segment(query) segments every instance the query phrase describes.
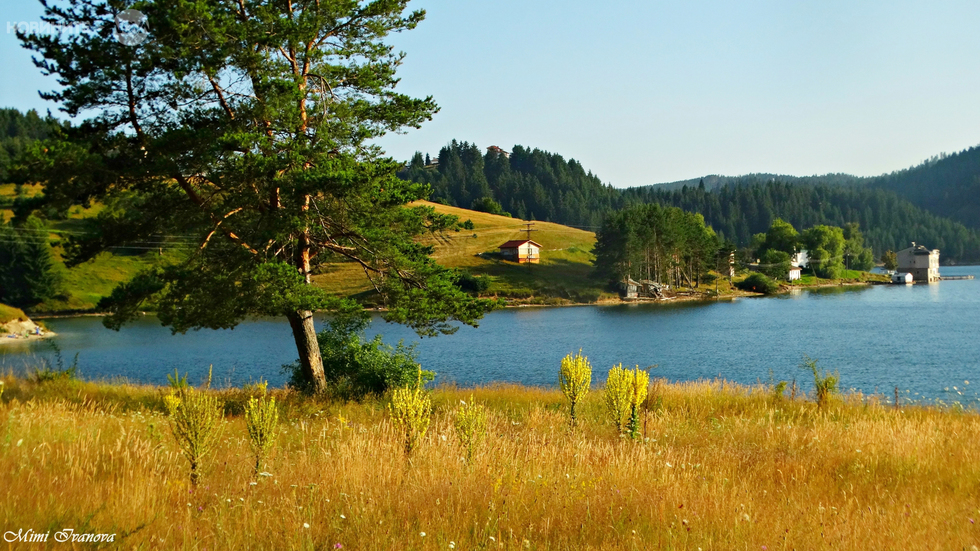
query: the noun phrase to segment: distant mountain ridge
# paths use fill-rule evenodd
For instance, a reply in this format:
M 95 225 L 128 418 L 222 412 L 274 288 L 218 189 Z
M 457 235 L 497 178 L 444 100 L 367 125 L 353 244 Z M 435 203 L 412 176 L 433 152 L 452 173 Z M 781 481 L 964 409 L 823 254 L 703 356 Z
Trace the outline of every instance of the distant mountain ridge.
M 972 228 L 980 228 L 980 145 L 949 155 L 940 155 L 914 167 L 878 177 L 869 182 L 869 186 L 892 191 L 906 198 L 916 205 L 940 216 L 948 217 Z
M 867 182 L 870 178 L 841 173 L 809 176 L 796 176 L 767 173 L 754 173 L 739 176 L 707 175 L 702 177 L 638 187 L 655 187 L 662 190 L 681 190 L 684 186 L 691 187 L 698 187 L 703 181 L 706 191 L 712 191 L 730 185 L 743 185 L 774 182 L 808 185 L 859 185 Z
M 915 205 L 939 216 L 950 218 L 971 228 L 980 229 L 980 146 L 975 146 L 953 154 L 940 154 L 912 167 L 873 177 L 862 177 L 841 173 L 800 177 L 796 176 L 760 173 L 737 176 L 711 175 L 673 182 L 641 186 L 672 191 L 697 186 L 703 181 L 706 190 L 711 191 L 730 185 L 745 185 L 772 182 L 783 182 L 798 185 L 819 185 L 860 186 L 891 191 L 907 199 Z

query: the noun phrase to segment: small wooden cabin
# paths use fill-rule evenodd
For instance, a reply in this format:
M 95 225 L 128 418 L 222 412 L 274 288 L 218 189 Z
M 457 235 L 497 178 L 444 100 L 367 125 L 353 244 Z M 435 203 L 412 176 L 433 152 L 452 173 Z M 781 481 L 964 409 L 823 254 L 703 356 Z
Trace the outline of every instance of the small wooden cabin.
M 525 239 L 523 240 L 511 240 L 499 246 L 501 256 L 506 260 L 521 263 L 539 263 L 541 245 L 531 240 Z
M 618 282 L 618 287 L 622 298 L 631 299 L 638 298 L 641 284 L 629 278 L 627 280 Z

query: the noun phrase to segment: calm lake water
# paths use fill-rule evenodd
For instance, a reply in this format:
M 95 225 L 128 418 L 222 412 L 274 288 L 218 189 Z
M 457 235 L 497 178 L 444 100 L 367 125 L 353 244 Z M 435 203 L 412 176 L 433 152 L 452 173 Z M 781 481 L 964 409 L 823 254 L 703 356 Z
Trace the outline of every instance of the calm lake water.
M 437 381 L 473 385 L 500 381 L 553 386 L 561 357 L 580 348 L 591 359 L 598 383 L 612 364 L 656 366 L 651 375 L 677 381 L 719 377 L 745 384 L 768 380 L 771 369 L 776 379 L 797 380 L 807 389 L 813 384 L 799 367 L 804 354 L 819 360 L 819 367 L 840 372 L 843 388 L 890 394 L 897 385 L 907 397 L 976 403 L 980 389 L 980 279 L 923 285 L 820 289 L 774 298 L 744 298 L 732 302 L 510 309 L 489 314 L 477 328 L 463 327 L 454 335 L 419 340 L 410 330 L 375 319 L 370 332 L 381 332 L 387 342 L 417 341 L 420 363 L 439 374 Z M 78 352 L 81 375 L 93 379 L 120 377 L 139 382 L 165 384 L 167 373 L 188 372 L 193 383 L 204 378 L 211 363 L 218 383 L 237 385 L 262 378 L 277 386 L 286 381 L 279 367 L 297 358 L 287 321 L 276 319 L 251 320 L 232 330 L 203 330 L 175 336 L 150 316 L 115 332 L 104 328 L 99 317 L 47 319 L 67 362 Z M 19 343 L 0 346 L 0 361 L 6 369 L 22 370 L 39 356 L 51 356 L 45 343 Z M 980 275 L 980 267 L 945 267 L 943 275 Z

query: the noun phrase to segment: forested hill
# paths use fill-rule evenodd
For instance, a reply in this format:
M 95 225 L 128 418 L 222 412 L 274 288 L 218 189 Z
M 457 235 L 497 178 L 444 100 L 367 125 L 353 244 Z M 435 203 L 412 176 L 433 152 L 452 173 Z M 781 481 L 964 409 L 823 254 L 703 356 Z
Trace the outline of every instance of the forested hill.
M 503 210 L 518 218 L 557 222 L 567 225 L 598 227 L 607 211 L 622 207 L 622 199 L 620 190 L 604 185 L 597 176 L 587 171 L 574 159 L 566 160 L 560 155 L 516 145 L 510 153 L 491 147 L 484 152 L 475 144 L 454 141 L 440 151 L 437 159 L 430 163 L 418 152 L 400 176 L 405 179 L 428 183 L 432 186 L 431 200 L 463 208 L 492 212 L 496 205 L 488 205 L 484 198 L 494 198 Z
M 778 181 L 801 185 L 824 185 L 857 186 L 892 191 L 916 205 L 939 216 L 948 217 L 971 228 L 980 229 L 980 145 L 951 155 L 941 154 L 910 168 L 875 177 L 861 177 L 845 174 L 831 174 L 802 177 L 768 174 L 751 174 L 739 177 L 712 175 L 694 179 L 648 186 L 660 190 L 674 190 L 697 186 L 702 182 L 709 191 L 730 185 L 743 185 Z
M 942 155 L 933 158 L 915 167 L 874 178 L 866 185 L 895 192 L 921 207 L 941 216 L 946 216 L 962 223 L 969 227 L 980 229 L 980 145 L 951 155 Z
M 18 109 L 6 108 L 0 108 L 0 183 L 6 182 L 11 161 L 19 155 L 27 145 L 36 140 L 48 138 L 51 133 L 60 123 L 52 117 L 41 117 L 34 109 L 22 114 Z
M 764 232 L 777 216 L 802 229 L 819 224 L 841 226 L 849 222 L 859 222 L 868 243 L 878 256 L 887 249 L 898 250 L 915 241 L 941 249 L 944 261 L 963 262 L 980 260 L 980 239 L 976 230 L 918 207 L 890 190 L 873 188 L 870 181 L 858 182 L 840 174 L 834 185 L 820 184 L 817 177 L 780 181 L 777 176 L 761 175 L 731 179 L 714 190 L 700 183 L 671 190 L 657 186 L 618 189 L 607 185 L 577 162 L 552 153 L 515 146 L 509 156 L 502 150 L 491 147 L 484 151 L 474 144 L 454 141 L 441 150 L 437 159 L 426 159 L 421 153 L 416 155 L 400 176 L 411 180 L 429 183 L 433 189 L 432 200 L 455 206 L 491 212 L 498 209 L 519 218 L 540 220 L 595 229 L 607 213 L 633 204 L 656 203 L 701 213 L 720 236 L 742 246 L 747 245 L 753 234 Z

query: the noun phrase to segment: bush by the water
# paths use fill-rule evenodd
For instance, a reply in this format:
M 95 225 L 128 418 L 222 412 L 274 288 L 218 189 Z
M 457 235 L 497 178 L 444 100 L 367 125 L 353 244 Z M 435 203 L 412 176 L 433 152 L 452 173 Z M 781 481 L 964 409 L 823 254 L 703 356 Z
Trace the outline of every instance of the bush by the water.
M 761 273 L 753 273 L 744 280 L 740 282 L 735 283 L 735 287 L 743 291 L 767 294 L 773 294 L 778 291 L 779 285 L 773 280 Z
M 466 272 L 462 273 L 457 281 L 457 286 L 464 291 L 477 294 L 486 292 L 490 288 L 491 282 L 489 276 L 485 275 L 475 276 Z
M 419 377 L 419 366 L 414 345 L 405 345 L 401 340 L 393 347 L 384 343 L 380 334 L 368 341 L 363 334 L 370 322 L 370 317 L 361 311 L 340 314 L 328 323 L 328 327 L 318 335 L 326 381 L 332 393 L 341 399 L 360 400 L 369 395 L 381 395 L 391 389 L 411 386 Z M 298 361 L 283 367 L 291 374 L 289 385 L 300 390 L 306 388 Z M 435 379 L 433 372 L 422 370 L 422 383 Z

